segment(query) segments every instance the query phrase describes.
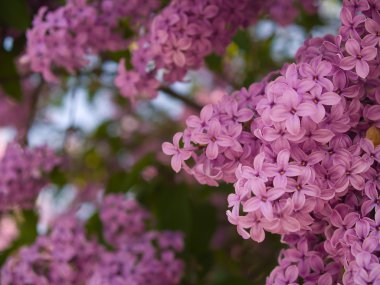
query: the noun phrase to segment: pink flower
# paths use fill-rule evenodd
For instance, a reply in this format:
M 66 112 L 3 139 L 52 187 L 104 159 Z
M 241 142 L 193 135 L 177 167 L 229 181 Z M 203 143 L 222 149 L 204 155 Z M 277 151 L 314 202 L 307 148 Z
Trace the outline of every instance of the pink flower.
M 194 129 L 197 131 L 202 132 L 205 127 L 207 126 L 211 119 L 213 115 L 213 111 L 214 109 L 212 104 L 207 104 L 209 105 L 204 106 L 201 111 L 199 117 L 194 115 L 189 116 L 186 121 L 186 123 L 189 127 Z
M 173 144 L 166 142 L 163 143 L 162 148 L 163 152 L 167 155 L 171 155 L 172 157 L 171 161 L 171 165 L 174 171 L 178 173 L 180 171 L 182 164 L 182 162 L 190 158 L 192 153 L 191 150 L 188 150 L 180 148 L 179 144 L 183 135 L 184 134 L 179 132 L 174 135 L 173 140 Z
M 212 159 L 210 160 L 216 159 L 219 153 L 219 147 L 230 147 L 234 145 L 234 141 L 230 136 L 223 134 L 221 125 L 218 121 L 214 120 L 209 124 L 209 127 L 206 133 L 195 133 L 193 136 L 193 140 L 198 143 L 203 145 L 207 145 L 206 150 L 206 154 L 207 158 Z
M 342 36 L 346 39 L 350 36 L 356 39 L 359 39 L 360 37 L 357 31 L 358 26 L 364 22 L 365 20 L 365 16 L 360 14 L 356 15 L 349 10 L 348 8 L 344 7 L 341 12 L 340 19 L 341 17 L 342 25 L 339 31 Z
M 285 122 L 286 129 L 293 135 L 297 135 L 300 131 L 300 116 L 305 116 L 309 115 L 307 108 L 305 109 L 301 104 L 301 98 L 295 91 L 291 89 L 286 89 L 284 93 L 277 105 L 272 108 L 270 115 L 272 120 L 276 122 Z
M 242 237 L 247 239 L 247 238 L 251 237 L 251 239 L 255 241 L 260 243 L 261 242 L 265 239 L 265 234 L 262 223 L 262 219 L 261 215 L 257 212 L 251 212 L 244 216 L 240 216 L 238 219 L 238 228 L 240 228 L 239 234 L 243 236 Z M 248 234 L 248 232 L 244 229 L 250 229 Z
M 278 199 L 285 193 L 284 189 L 276 188 L 271 189 L 267 191 L 264 183 L 259 183 L 254 186 L 252 190 L 255 196 L 247 200 L 243 205 L 243 210 L 246 212 L 251 212 L 259 210 L 266 219 L 273 220 L 273 213 L 272 202 Z
M 291 164 L 289 164 L 290 154 L 289 150 L 283 150 L 278 153 L 277 158 L 277 163 L 273 165 L 268 165 L 267 168 L 267 175 L 270 177 L 274 177 L 274 179 L 273 183 L 275 187 L 285 187 L 287 184 L 287 177 L 294 177 L 299 175 L 302 174 L 302 170 L 303 169 L 298 166 Z
M 341 99 L 339 95 L 333 92 L 327 92 L 322 94 L 322 88 L 313 88 L 309 93 L 305 94 L 304 99 L 305 103 L 301 104 L 304 109 L 308 110 L 310 118 L 316 123 L 321 122 L 324 118 L 326 113 L 324 105 L 328 106 L 332 106 L 338 104 Z
M 165 62 L 169 63 L 173 63 L 179 67 L 183 67 L 186 66 L 186 58 L 185 54 L 187 50 L 191 47 L 192 43 L 190 39 L 188 38 L 178 38 L 174 36 L 173 36 L 171 40 L 172 41 L 167 42 L 168 44 L 169 45 L 164 47 L 164 58 Z
M 367 47 L 361 48 L 360 44 L 354 39 L 349 39 L 346 43 L 345 47 L 347 52 L 349 56 L 343 58 L 340 63 L 340 67 L 345 70 L 350 70 L 354 68 L 357 74 L 362 78 L 366 78 L 369 73 L 369 67 L 368 62 L 376 58 L 377 53 L 377 49 L 374 47 Z
M 380 24 L 375 21 L 372 19 L 367 19 L 365 23 L 365 27 L 369 34 L 364 37 L 363 41 L 363 45 L 366 46 L 380 46 Z
M 333 91 L 333 85 L 330 80 L 325 77 L 331 74 L 332 66 L 328 61 L 323 61 L 317 58 L 311 61 L 310 64 L 306 63 L 301 63 L 299 70 L 300 75 L 304 78 L 300 81 L 298 92 L 305 92 L 310 90 L 315 87 L 323 88 L 328 91 Z

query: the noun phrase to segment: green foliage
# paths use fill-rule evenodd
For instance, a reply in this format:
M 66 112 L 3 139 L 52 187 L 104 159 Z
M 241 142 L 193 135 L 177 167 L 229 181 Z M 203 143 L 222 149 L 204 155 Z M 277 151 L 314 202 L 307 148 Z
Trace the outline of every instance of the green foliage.
M 16 100 L 20 101 L 22 98 L 22 91 L 18 73 L 15 65 L 16 55 L 12 52 L 8 52 L 0 48 L 0 83 L 1 87 L 7 95 Z
M 27 4 L 27 0 L 0 0 L 0 23 L 7 26 L 15 28 L 21 30 L 25 30 L 29 27 L 31 20 L 29 9 Z
M 0 266 L 5 262 L 7 257 L 17 251 L 20 247 L 29 245 L 29 244 L 33 243 L 37 236 L 37 229 L 38 217 L 34 210 L 25 210 L 24 211 L 17 213 L 18 222 L 19 234 L 18 238 L 14 241 L 11 246 L 4 251 L 0 253 Z

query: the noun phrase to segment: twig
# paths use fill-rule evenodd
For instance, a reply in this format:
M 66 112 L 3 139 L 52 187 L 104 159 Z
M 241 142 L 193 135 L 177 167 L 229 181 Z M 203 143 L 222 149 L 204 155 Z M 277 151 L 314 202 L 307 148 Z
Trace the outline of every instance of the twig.
M 176 99 L 181 101 L 190 107 L 198 111 L 202 110 L 202 106 L 192 100 L 187 97 L 180 95 L 170 88 L 165 86 L 163 86 L 159 88 L 159 90 Z
M 36 116 L 39 98 L 39 96 L 44 86 L 44 82 L 42 79 L 41 81 L 31 95 L 30 102 L 30 107 L 29 114 L 27 122 L 27 124 L 24 130 L 22 130 L 20 137 L 20 142 L 23 146 L 28 144 L 28 134 L 33 124 L 35 116 Z M 25 99 L 23 100 L 27 100 L 29 99 Z

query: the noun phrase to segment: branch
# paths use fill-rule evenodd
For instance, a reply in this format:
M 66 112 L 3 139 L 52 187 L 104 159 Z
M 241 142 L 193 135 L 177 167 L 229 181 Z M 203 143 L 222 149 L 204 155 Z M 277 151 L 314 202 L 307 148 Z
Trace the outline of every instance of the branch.
M 181 95 L 175 92 L 175 91 L 168 87 L 163 86 L 158 89 L 171 97 L 173 98 L 181 101 L 190 107 L 196 110 L 196 111 L 200 111 L 202 108 L 202 106 L 197 103 L 189 98 Z
M 44 86 L 44 81 L 41 81 L 31 95 L 30 102 L 30 107 L 28 119 L 25 128 L 21 133 L 19 139 L 22 145 L 27 145 L 28 143 L 28 138 L 27 138 L 29 131 L 33 124 L 35 116 L 37 112 L 38 103 L 39 99 L 39 96 Z M 25 99 L 23 100 L 28 100 L 26 99 Z

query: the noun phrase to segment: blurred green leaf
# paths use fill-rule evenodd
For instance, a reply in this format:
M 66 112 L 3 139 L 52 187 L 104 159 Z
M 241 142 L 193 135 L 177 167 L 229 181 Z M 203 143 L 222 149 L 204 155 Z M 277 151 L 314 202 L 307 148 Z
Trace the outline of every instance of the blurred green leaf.
M 305 28 L 306 31 L 309 32 L 315 27 L 324 25 L 324 23 L 318 13 L 313 13 L 315 14 L 306 13 L 302 8 L 300 14 L 298 17 L 295 23 Z
M 211 54 L 205 58 L 205 61 L 209 69 L 218 73 L 221 73 L 223 69 L 222 63 L 222 59 L 220 56 L 213 54 Z
M 34 242 L 37 236 L 37 229 L 38 217 L 34 210 L 25 210 L 21 212 L 21 219 L 18 224 L 19 232 L 19 236 L 6 251 L 0 252 L 0 266 L 4 263 L 7 257 L 12 254 L 22 246 L 27 246 Z
M 250 51 L 252 48 L 251 40 L 249 34 L 247 30 L 238 30 L 233 39 L 233 43 L 234 41 L 238 46 L 241 49 L 246 52 L 250 52 Z
M 0 21 L 13 28 L 22 30 L 26 30 L 29 26 L 31 22 L 31 19 L 28 6 L 27 0 L 0 0 Z
M 154 190 L 154 197 L 155 201 L 158 226 L 160 229 L 179 230 L 183 231 L 187 236 L 191 229 L 191 225 L 192 219 L 190 209 L 189 201 L 186 189 L 183 185 L 179 187 L 175 187 L 165 184 L 167 185 L 159 186 Z
M 128 191 L 131 187 L 140 182 L 142 178 L 141 173 L 146 167 L 154 163 L 155 159 L 154 154 L 152 153 L 145 155 L 142 159 L 135 163 L 131 169 L 127 172 L 123 171 L 117 172 L 111 175 L 107 183 L 106 188 L 106 193 L 123 193 Z
M 65 172 L 58 168 L 56 168 L 50 173 L 49 178 L 50 176 L 50 182 L 58 186 L 64 186 L 68 181 L 67 176 L 66 178 Z
M 22 91 L 18 72 L 17 71 L 15 63 L 15 57 L 13 53 L 7 52 L 0 48 L 0 85 L 7 95 L 16 100 L 19 101 L 22 99 Z
M 105 241 L 103 235 L 103 226 L 99 216 L 99 212 L 95 212 L 87 222 L 85 226 L 86 230 L 86 233 L 91 237 L 96 237 L 97 241 L 107 248 L 111 250 L 112 246 Z

